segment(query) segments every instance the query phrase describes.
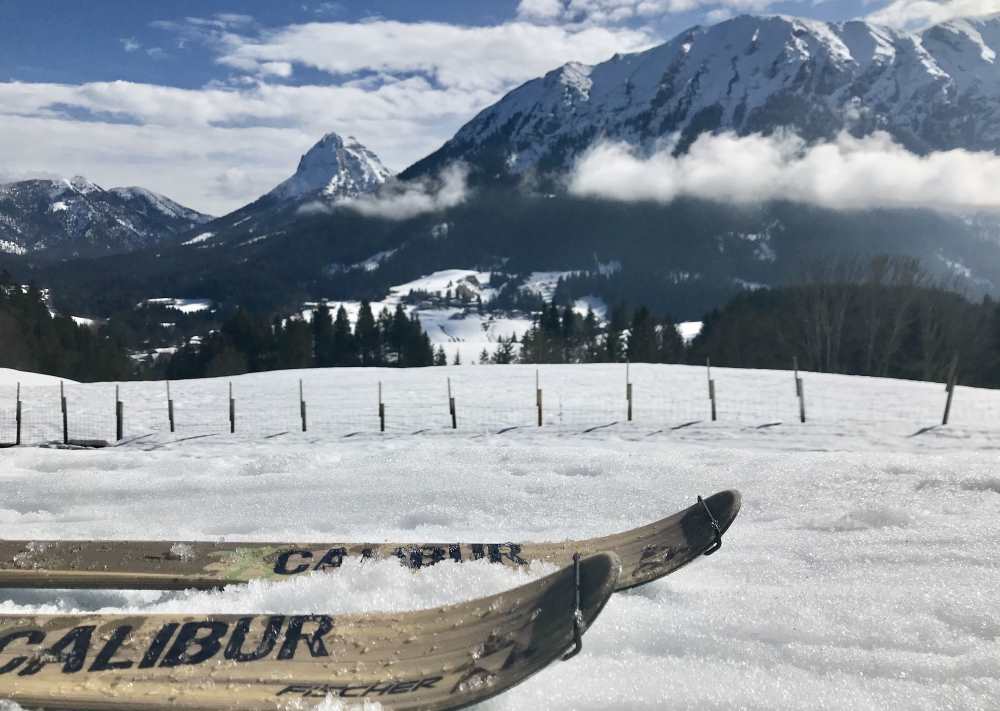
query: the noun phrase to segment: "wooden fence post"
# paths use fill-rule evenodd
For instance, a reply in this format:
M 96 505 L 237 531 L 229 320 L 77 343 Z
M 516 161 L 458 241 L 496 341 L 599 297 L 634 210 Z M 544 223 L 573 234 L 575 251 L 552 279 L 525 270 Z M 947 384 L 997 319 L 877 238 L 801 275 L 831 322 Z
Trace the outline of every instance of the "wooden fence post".
M 123 420 L 124 414 L 124 408 L 123 403 L 120 398 L 120 390 L 118 385 L 116 385 L 115 394 L 115 407 L 116 429 L 116 441 L 121 441 L 124 437 L 124 424 Z
M 949 378 L 946 385 L 947 391 L 946 403 L 942 421 L 942 425 L 948 425 L 954 392 L 957 381 L 958 363 L 959 357 L 956 352 L 952 360 L 949 372 Z
M 451 381 L 449 376 L 447 380 L 448 400 L 449 404 L 449 411 L 451 419 L 452 428 L 457 430 L 457 417 L 455 399 L 452 392 Z
M 307 406 L 304 398 L 303 383 L 302 379 L 299 379 L 300 410 L 301 426 L 302 432 L 307 432 Z
M 171 395 L 170 386 L 170 382 L 166 380 L 166 388 L 168 412 L 169 428 L 171 433 L 175 433 L 174 404 Z
M 717 421 L 716 389 L 715 386 L 715 382 L 711 375 L 711 366 L 710 357 L 706 357 L 706 361 L 708 382 L 708 391 L 711 404 L 711 421 Z
M 22 437 L 22 406 L 20 394 L 21 390 L 20 382 L 17 383 L 16 400 L 16 435 L 15 444 L 20 446 Z
M 385 432 L 385 406 L 383 401 L 382 382 L 378 381 L 378 411 L 380 423 L 380 432 Z
M 229 411 L 230 433 L 235 433 L 236 416 L 235 411 L 235 401 L 233 395 L 232 383 L 230 381 L 229 386 Z
M 801 423 L 806 423 L 806 411 L 804 389 L 804 383 L 801 377 L 799 376 L 797 356 L 793 356 L 793 366 L 795 374 L 795 383 L 796 393 L 799 403 L 799 414 Z
M 540 386 L 540 377 L 539 370 L 536 368 L 536 397 L 537 419 L 537 427 L 543 427 L 543 392 Z
M 628 360 L 626 363 L 626 389 L 627 411 L 627 421 L 631 422 L 633 418 L 633 387 L 630 378 L 630 364 Z
M 69 444 L 68 429 L 68 420 L 67 403 L 64 392 L 64 385 L 62 381 L 60 381 L 60 398 L 62 418 L 63 436 L 63 444 Z

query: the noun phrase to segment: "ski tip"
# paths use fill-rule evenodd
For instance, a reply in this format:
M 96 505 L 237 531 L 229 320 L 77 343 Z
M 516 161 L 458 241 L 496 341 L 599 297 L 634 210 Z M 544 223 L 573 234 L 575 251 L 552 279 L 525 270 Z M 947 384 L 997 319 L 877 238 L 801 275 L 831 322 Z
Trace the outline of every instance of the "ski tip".
M 737 490 L 731 489 L 716 493 L 704 499 L 705 504 L 711 512 L 719 525 L 721 533 L 725 533 L 734 521 L 741 509 L 742 499 L 741 493 Z

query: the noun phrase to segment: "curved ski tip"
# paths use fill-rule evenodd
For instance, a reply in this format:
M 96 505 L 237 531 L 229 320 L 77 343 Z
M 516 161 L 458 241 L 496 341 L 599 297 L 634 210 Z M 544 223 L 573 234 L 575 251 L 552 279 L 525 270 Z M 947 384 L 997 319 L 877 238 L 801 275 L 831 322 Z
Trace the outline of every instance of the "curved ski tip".
M 613 552 L 602 552 L 582 558 L 580 562 L 580 608 L 585 622 L 588 627 L 600 613 L 609 598 L 616 590 L 622 566 L 619 556 Z M 573 575 L 573 567 L 569 566 L 568 571 Z
M 737 516 L 740 510 L 742 502 L 741 492 L 734 490 L 726 490 L 713 494 L 703 500 L 718 522 L 722 533 L 726 532 Z

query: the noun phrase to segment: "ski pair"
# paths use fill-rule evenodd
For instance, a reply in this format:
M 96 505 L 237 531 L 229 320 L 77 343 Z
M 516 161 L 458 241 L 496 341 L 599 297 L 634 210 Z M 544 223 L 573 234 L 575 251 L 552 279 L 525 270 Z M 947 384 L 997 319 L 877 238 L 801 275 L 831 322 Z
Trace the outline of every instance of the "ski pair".
M 349 703 L 376 701 L 388 709 L 454 709 L 473 704 L 505 691 L 580 645 L 580 638 L 614 592 L 667 574 L 702 554 L 716 551 L 741 502 L 736 492 L 723 492 L 656 524 L 616 536 L 562 544 L 523 544 L 521 560 L 538 554 L 551 561 L 562 552 L 612 542 L 620 548 L 573 559 L 573 563 L 553 575 L 498 595 L 432 610 L 382 615 L 158 615 L 0 616 L 0 695 L 30 708 L 120 710 L 170 707 L 193 710 L 294 708 L 329 697 Z M 517 556 L 501 557 L 497 562 L 518 566 Z M 278 547 L 283 552 L 313 550 L 304 547 Z M 90 567 L 90 580 L 101 580 L 96 566 Z M 51 576 L 34 580 L 40 583 L 66 580 Z M 629 559 L 630 574 L 624 571 L 622 557 Z M 71 580 L 83 588 L 83 576 Z

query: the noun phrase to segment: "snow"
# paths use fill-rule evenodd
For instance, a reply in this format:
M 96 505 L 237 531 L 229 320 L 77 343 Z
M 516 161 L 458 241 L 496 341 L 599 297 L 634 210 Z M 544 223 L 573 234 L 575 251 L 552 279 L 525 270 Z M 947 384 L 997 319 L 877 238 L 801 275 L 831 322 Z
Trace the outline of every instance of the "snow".
M 214 237 L 214 232 L 203 232 L 188 240 L 182 243 L 182 246 L 187 246 L 202 243 Z
M 703 322 L 697 321 L 699 322 L 682 322 L 675 325 L 685 343 L 689 343 L 700 334 L 703 328 Z
M 608 308 L 606 303 L 602 298 L 592 295 L 587 295 L 574 301 L 573 308 L 574 312 L 585 317 L 589 310 L 592 310 L 597 318 L 605 321 L 608 317 Z
M 52 376 L 17 370 L 8 368 L 0 367 L 0 387 L 8 389 L 15 386 L 19 382 L 26 386 L 53 385 L 57 386 L 60 381 L 67 383 L 74 383 L 75 381 L 59 378 Z
M 50 211 L 54 213 L 68 210 L 68 206 L 66 202 L 62 201 L 57 201 L 50 206 Z
M 79 326 L 93 326 L 95 323 L 94 319 L 83 317 L 75 316 L 71 316 L 72 320 Z
M 19 255 L 27 254 L 27 249 L 13 241 L 0 239 L 0 253 L 5 253 Z
M 541 367 L 547 426 L 532 427 L 535 368 L 516 366 L 467 366 L 412 370 L 303 370 L 233 377 L 238 434 L 229 436 L 226 420 L 227 379 L 173 382 L 179 432 L 167 433 L 163 383 L 122 383 L 127 436 L 152 435 L 117 448 L 87 452 L 18 447 L 3 454 L 0 536 L 11 538 L 131 538 L 259 540 L 555 540 L 605 534 L 652 521 L 693 503 L 695 496 L 733 487 L 743 491 L 744 509 L 717 552 L 658 582 L 615 596 L 585 637 L 581 656 L 546 670 L 481 708 L 597 711 L 607 709 L 986 709 L 1000 696 L 1000 608 L 994 602 L 1000 582 L 1000 487 L 996 452 L 1000 442 L 1000 392 L 957 388 L 952 425 L 909 436 L 938 420 L 945 399 L 942 385 L 803 373 L 811 421 L 798 424 L 791 372 L 715 369 L 721 421 L 710 423 L 703 367 L 631 365 L 637 420 L 624 424 L 624 365 Z M 91 611 L 271 613 L 358 612 L 423 608 L 497 592 L 547 572 L 538 566 L 524 574 L 484 564 L 443 563 L 417 574 L 388 562 L 347 566 L 336 574 L 235 586 L 219 592 L 179 593 L 0 590 L 0 613 L 13 614 Z M 101 422 L 113 432 L 113 384 L 67 386 L 72 427 Z M 28 388 L 30 415 L 57 418 L 56 387 Z M 298 378 L 303 378 L 311 418 L 309 433 L 296 433 Z M 460 430 L 448 430 L 445 376 L 453 378 Z M 376 381 L 383 380 L 390 432 L 377 433 Z M 524 427 L 498 435 L 500 425 L 521 420 Z M 10 387 L 2 386 L 0 403 L 11 401 Z
M 142 304 L 161 305 L 171 309 L 179 311 L 183 313 L 194 313 L 211 309 L 213 305 L 212 299 L 190 299 L 163 297 L 146 299 Z
M 522 288 L 535 293 L 541 296 L 547 301 L 551 300 L 556 288 L 558 281 L 562 278 L 568 277 L 578 273 L 573 271 L 537 271 L 530 274 L 526 279 Z

